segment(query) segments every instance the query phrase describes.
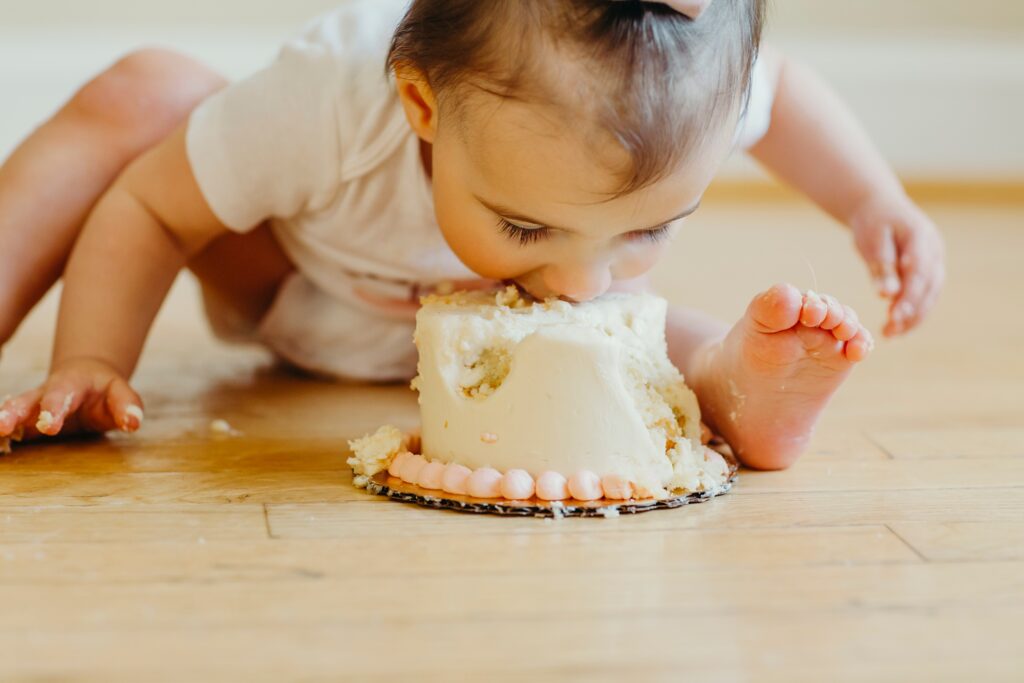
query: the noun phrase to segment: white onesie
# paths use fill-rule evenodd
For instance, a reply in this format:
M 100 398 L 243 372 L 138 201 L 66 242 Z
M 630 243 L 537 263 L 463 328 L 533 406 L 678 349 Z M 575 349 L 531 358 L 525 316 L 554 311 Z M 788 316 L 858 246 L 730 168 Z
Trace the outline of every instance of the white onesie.
M 421 161 L 419 140 L 407 122 L 385 62 L 392 35 L 408 4 L 407 0 L 346 0 L 335 10 L 314 22 L 302 36 L 286 45 L 272 65 L 210 97 L 193 112 L 187 130 L 187 154 L 202 193 L 218 218 L 233 231 L 247 232 L 266 220 L 297 269 L 282 286 L 259 330 L 259 339 L 285 360 L 318 374 L 358 380 L 405 380 L 415 375 L 416 353 L 412 341 L 417 297 L 444 283 L 478 279 L 447 247 L 434 216 L 431 186 Z M 757 141 L 768 127 L 773 86 L 757 67 L 747 116 L 736 139 L 745 148 Z

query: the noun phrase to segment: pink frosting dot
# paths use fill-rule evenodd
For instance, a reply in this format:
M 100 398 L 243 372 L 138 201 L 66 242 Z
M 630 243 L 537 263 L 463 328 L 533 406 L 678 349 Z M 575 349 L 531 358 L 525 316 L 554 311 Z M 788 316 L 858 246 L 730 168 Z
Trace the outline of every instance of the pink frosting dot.
M 403 481 L 414 485 L 418 479 L 420 471 L 426 466 L 427 462 L 423 456 L 414 454 L 410 458 L 406 459 L 399 471 L 400 476 Z
M 442 479 L 445 468 L 444 463 L 436 462 L 429 462 L 420 470 L 417 483 L 420 487 L 430 490 L 437 490 L 442 488 Z
M 501 485 L 502 475 L 496 469 L 485 467 L 472 472 L 468 480 L 466 486 L 468 495 L 479 498 L 496 498 L 501 497 Z
M 616 474 L 602 476 L 601 484 L 605 497 L 610 499 L 625 500 L 632 498 L 633 494 L 633 486 L 631 482 L 620 475 Z
M 401 451 L 392 460 L 388 468 L 388 474 L 394 477 L 400 477 L 401 469 L 407 459 L 413 456 L 409 451 Z
M 576 500 L 587 501 L 600 499 L 603 495 L 601 485 L 601 481 L 597 474 L 588 470 L 580 470 L 571 476 L 568 482 L 568 487 L 569 491 Z
M 514 469 L 506 472 L 502 478 L 500 488 L 501 494 L 504 498 L 512 500 L 525 500 L 530 498 L 534 495 L 535 487 L 535 483 L 531 475 L 523 469 Z
M 466 486 L 467 481 L 472 472 L 468 467 L 454 463 L 448 463 L 445 468 L 442 478 L 442 488 L 445 492 L 457 495 L 466 495 L 467 491 Z
M 539 499 L 550 501 L 563 500 L 570 497 L 566 478 L 562 475 L 556 472 L 550 471 L 545 471 L 539 475 L 536 481 L 536 494 Z

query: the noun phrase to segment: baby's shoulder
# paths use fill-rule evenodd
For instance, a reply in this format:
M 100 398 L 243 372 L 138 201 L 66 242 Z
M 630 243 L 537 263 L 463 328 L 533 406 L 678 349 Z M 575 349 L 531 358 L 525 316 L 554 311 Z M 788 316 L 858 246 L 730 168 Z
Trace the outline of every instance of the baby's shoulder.
M 278 66 L 291 75 L 303 94 L 303 105 L 323 109 L 337 145 L 342 179 L 352 179 L 386 157 L 409 131 L 386 66 L 387 55 L 394 32 L 406 9 L 406 0 L 345 0 L 329 12 L 312 21 L 301 34 L 283 47 L 278 59 Z
M 341 68 L 359 68 L 372 65 L 380 75 L 385 73 L 385 61 L 394 32 L 404 13 L 406 6 L 405 0 L 343 0 L 330 11 L 317 17 L 306 26 L 296 38 L 285 45 L 284 49 L 307 53 L 312 57 Z

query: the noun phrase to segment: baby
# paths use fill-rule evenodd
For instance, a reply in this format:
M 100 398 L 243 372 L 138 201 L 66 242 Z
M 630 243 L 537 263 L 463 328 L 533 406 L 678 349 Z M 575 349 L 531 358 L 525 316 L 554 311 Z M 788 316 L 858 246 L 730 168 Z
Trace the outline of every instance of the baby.
M 943 245 L 935 227 L 912 202 L 842 103 L 803 67 L 758 49 L 765 0 L 640 2 L 635 0 L 414 0 L 350 0 L 284 48 L 272 66 L 231 86 L 195 61 L 152 49 L 132 54 L 83 87 L 60 112 L 25 141 L 0 170 L 0 345 L 59 276 L 65 279 L 52 366 L 44 384 L 0 406 L 0 437 L 32 438 L 79 431 L 138 430 L 143 402 L 128 384 L 150 326 L 175 276 L 186 266 L 199 278 L 210 326 L 224 339 L 259 341 L 285 361 L 320 375 L 365 380 L 409 379 L 414 373 L 413 316 L 420 295 L 444 286 L 481 287 L 512 281 L 535 297 L 585 301 L 612 290 L 639 289 L 733 147 L 740 146 L 850 227 L 881 293 L 892 301 L 886 334 L 909 331 L 932 306 L 943 281 Z M 698 395 L 706 420 L 752 468 L 785 468 L 803 451 L 822 409 L 854 365 L 868 356 L 874 341 L 852 310 L 829 296 L 779 284 L 757 295 L 732 329 L 689 309 L 674 308 L 667 326 L 670 354 Z

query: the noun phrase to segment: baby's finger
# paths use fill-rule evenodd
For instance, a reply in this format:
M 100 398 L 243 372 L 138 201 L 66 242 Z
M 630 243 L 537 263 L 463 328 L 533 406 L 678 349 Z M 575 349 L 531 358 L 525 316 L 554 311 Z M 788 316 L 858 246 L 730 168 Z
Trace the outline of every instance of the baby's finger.
M 941 293 L 945 282 L 945 271 L 943 267 L 940 271 L 936 279 L 933 280 L 931 288 L 925 298 L 925 302 L 922 307 L 922 316 L 927 314 L 934 308 Z
M 35 427 L 40 434 L 52 436 L 59 434 L 68 415 L 77 411 L 81 404 L 85 392 L 80 390 L 76 384 L 66 380 L 57 380 L 52 383 L 48 384 L 39 403 L 39 413 Z
M 35 415 L 38 409 L 39 400 L 42 394 L 42 390 L 37 388 L 6 401 L 0 409 L 0 437 L 8 437 L 15 433 L 19 428 L 29 425 L 29 419 Z
M 118 428 L 127 432 L 133 432 L 139 429 L 143 420 L 142 400 L 130 387 L 127 382 L 119 378 L 113 380 L 107 391 L 106 401 L 109 412 Z
M 944 279 L 944 275 L 940 272 L 938 275 L 928 279 L 927 289 L 921 297 L 921 303 L 914 308 L 912 315 L 904 319 L 902 323 L 902 331 L 907 332 L 919 325 L 934 306 L 942 287 L 942 283 Z
M 920 244 L 916 242 L 910 242 L 907 249 L 900 256 L 900 268 L 904 287 L 893 302 L 890 312 L 890 323 L 886 328 L 886 334 L 902 333 L 910 329 L 921 318 L 926 297 L 931 285 L 932 277 L 938 265 L 931 260 L 927 254 L 923 253 Z
M 866 261 L 877 289 L 882 296 L 892 297 L 900 290 L 900 282 L 897 265 L 897 250 L 893 231 L 890 225 L 880 229 L 867 229 L 859 230 L 854 233 L 856 246 Z

